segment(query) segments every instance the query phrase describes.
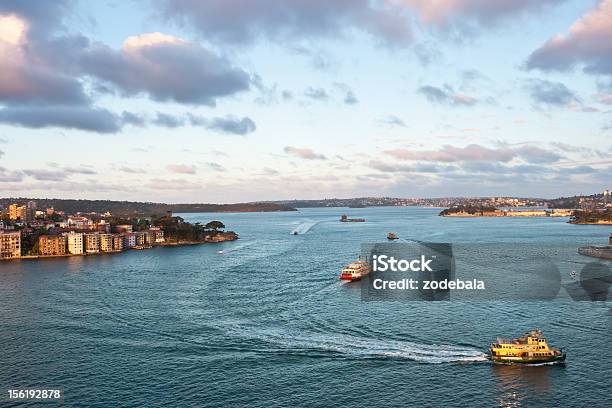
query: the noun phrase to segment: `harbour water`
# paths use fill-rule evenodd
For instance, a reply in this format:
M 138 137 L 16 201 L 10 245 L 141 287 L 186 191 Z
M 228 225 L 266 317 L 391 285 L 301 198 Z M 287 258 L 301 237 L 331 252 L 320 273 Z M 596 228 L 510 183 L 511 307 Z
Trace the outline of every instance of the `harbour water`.
M 385 240 L 389 230 L 403 238 L 442 242 L 564 244 L 579 246 L 606 242 L 611 227 L 567 224 L 564 218 L 438 218 L 438 208 L 303 209 L 297 212 L 224 214 L 184 214 L 185 220 L 206 222 L 217 218 L 241 235 L 239 241 L 195 246 L 159 248 L 108 255 L 0 263 L 0 366 L 0 392 L 13 388 L 59 387 L 65 391 L 64 406 L 246 406 L 251 407 L 324 406 L 424 406 L 471 407 L 572 406 L 611 407 L 610 302 L 536 301 L 362 302 L 359 285 L 338 282 L 339 269 L 358 255 L 361 243 Z M 552 344 L 567 350 L 567 364 L 531 367 L 494 365 L 485 359 L 486 346 L 498 336 L 515 337 L 536 326 L 542 329 Z M 340 214 L 367 218 L 365 223 L 339 223 Z

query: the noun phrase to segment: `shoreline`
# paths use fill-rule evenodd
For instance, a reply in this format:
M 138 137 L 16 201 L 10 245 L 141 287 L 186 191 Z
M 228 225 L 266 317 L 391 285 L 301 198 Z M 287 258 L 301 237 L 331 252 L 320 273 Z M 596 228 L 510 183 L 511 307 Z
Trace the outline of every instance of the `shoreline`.
M 60 255 L 28 255 L 12 258 L 0 259 L 0 262 L 7 261 L 30 260 L 52 259 L 57 258 L 82 257 L 94 256 L 109 255 L 124 253 L 133 250 L 138 251 L 150 249 L 157 247 L 169 247 L 190 246 L 204 244 L 215 244 L 240 239 L 237 235 L 229 237 L 224 237 L 223 239 L 215 241 L 210 240 L 194 241 L 163 242 L 141 246 L 137 246 L 121 250 L 105 251 L 77 254 L 73 254 L 69 253 Z
M 574 225 L 612 225 L 612 221 L 600 221 L 596 222 L 567 222 Z

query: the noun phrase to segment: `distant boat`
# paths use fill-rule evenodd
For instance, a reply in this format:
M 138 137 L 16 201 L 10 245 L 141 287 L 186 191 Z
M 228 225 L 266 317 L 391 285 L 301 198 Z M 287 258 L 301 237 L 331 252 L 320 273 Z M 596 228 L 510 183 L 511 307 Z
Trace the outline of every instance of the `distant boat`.
M 387 236 L 387 239 L 390 240 L 395 240 L 399 239 L 399 237 L 396 233 L 392 232 L 389 232 Z
M 346 215 L 342 215 L 340 219 L 341 222 L 365 222 L 365 219 L 363 218 L 348 218 L 348 216 Z
M 219 254 L 223 254 L 224 253 L 223 250 L 219 250 L 218 252 Z

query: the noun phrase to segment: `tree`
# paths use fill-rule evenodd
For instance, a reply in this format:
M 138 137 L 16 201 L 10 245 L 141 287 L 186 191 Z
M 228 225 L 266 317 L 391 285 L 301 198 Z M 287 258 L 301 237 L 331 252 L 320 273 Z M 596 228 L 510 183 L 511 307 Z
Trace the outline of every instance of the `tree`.
M 222 222 L 214 220 L 206 224 L 205 227 L 207 229 L 215 231 L 213 232 L 218 232 L 218 230 L 221 230 L 225 228 L 225 226 Z

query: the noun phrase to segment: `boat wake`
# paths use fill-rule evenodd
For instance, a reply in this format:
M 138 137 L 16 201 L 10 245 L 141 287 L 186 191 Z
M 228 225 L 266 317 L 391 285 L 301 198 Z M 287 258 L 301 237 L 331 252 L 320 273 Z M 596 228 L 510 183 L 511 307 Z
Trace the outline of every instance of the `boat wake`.
M 300 224 L 295 228 L 292 230 L 291 234 L 295 234 L 300 235 L 304 234 L 310 231 L 313 227 L 321 222 L 322 221 L 311 221 L 309 222 L 304 222 Z
M 249 243 L 244 243 L 226 248 L 222 249 L 222 252 L 220 252 L 225 254 L 241 250 L 249 247 L 255 244 L 257 242 L 247 242 Z
M 275 350 L 286 353 L 299 355 L 334 354 L 344 358 L 369 359 L 399 359 L 431 364 L 456 363 L 480 363 L 488 361 L 486 354 L 475 348 L 462 346 L 438 344 L 423 344 L 406 341 L 390 340 L 381 340 L 358 336 L 343 334 L 336 334 L 330 335 L 318 333 L 313 333 L 307 336 L 301 335 L 296 336 L 281 332 L 269 333 L 262 332 L 248 337 L 263 341 L 274 346 Z M 235 335 L 239 333 L 230 333 Z

